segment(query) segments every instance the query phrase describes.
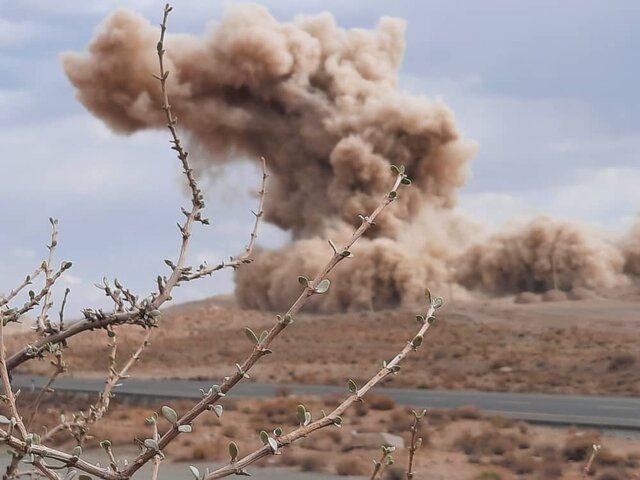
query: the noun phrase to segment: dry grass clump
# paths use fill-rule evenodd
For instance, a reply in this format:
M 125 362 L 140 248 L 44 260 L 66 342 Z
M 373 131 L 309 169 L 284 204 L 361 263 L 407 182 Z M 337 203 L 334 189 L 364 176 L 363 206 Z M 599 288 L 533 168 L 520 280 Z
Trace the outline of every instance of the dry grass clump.
M 371 408 L 371 409 L 375 410 L 386 411 L 395 409 L 396 404 L 395 400 L 389 396 L 381 395 L 371 395 L 367 402 Z
M 625 369 L 633 366 L 636 362 L 636 358 L 633 354 L 627 353 L 620 353 L 612 356 L 609 363 L 608 367 L 609 371 L 615 371 Z
M 486 428 L 478 434 L 473 434 L 469 432 L 465 432 L 454 441 L 454 446 L 460 449 L 467 455 L 496 455 L 501 456 L 512 451 L 515 447 L 515 436 L 508 434 L 504 434 L 498 430 L 493 428 Z
M 562 453 L 566 461 L 585 461 L 591 453 L 594 444 L 600 444 L 600 433 L 593 431 L 579 431 L 569 435 L 565 441 L 565 444 L 562 450 Z

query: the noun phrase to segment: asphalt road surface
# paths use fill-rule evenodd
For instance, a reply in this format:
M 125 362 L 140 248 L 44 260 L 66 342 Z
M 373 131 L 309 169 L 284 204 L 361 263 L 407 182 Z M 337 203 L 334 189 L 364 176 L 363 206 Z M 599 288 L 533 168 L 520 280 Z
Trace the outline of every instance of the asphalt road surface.
M 392 397 L 400 404 L 420 408 L 449 408 L 471 405 L 475 406 L 487 414 L 494 414 L 540 424 L 589 426 L 599 428 L 640 430 L 640 398 L 570 395 L 433 390 L 394 388 L 379 388 L 374 392 Z M 208 390 L 212 382 L 193 380 L 153 380 L 129 379 L 116 389 L 116 395 L 162 398 L 201 398 L 200 389 Z M 279 389 L 285 388 L 293 394 L 318 394 L 348 393 L 347 386 L 341 387 L 317 385 L 287 384 L 264 384 L 244 382 L 233 389 L 233 397 L 274 397 Z M 84 393 L 98 392 L 104 387 L 103 379 L 79 378 L 59 378 L 53 386 L 57 391 Z M 43 386 L 47 378 L 27 375 L 15 375 L 13 382 L 14 389 L 30 390 Z

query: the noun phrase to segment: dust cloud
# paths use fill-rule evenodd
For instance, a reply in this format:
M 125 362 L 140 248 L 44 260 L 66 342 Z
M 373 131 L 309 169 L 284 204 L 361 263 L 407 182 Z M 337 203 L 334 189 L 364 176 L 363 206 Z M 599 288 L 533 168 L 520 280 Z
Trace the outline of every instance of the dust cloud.
M 271 177 L 265 219 L 292 233 L 292 243 L 278 250 L 261 250 L 252 266 L 238 271 L 236 278 L 236 295 L 243 306 L 276 309 L 286 308 L 299 291 L 297 275 L 313 275 L 331 254 L 326 239 L 341 243 L 358 223 L 358 214 L 370 213 L 393 182 L 389 164 L 404 165 L 413 184 L 402 191 L 397 202 L 383 213 L 370 235 L 357 245 L 351 265 L 336 268 L 331 294 L 314 299 L 313 308 L 320 311 L 379 309 L 417 302 L 425 285 L 465 296 L 465 286 L 501 293 L 513 290 L 549 288 L 548 252 L 558 227 L 564 232 L 555 244 L 559 282 L 562 288 L 577 284 L 592 287 L 617 281 L 622 265 L 622 254 L 571 225 L 540 220 L 516 233 L 503 233 L 470 247 L 471 241 L 486 237 L 481 226 L 455 211 L 457 191 L 464 184 L 476 144 L 458 131 L 453 112 L 441 101 L 403 92 L 398 86 L 398 74 L 404 52 L 404 21 L 384 16 L 373 30 L 339 28 L 330 13 L 299 17 L 290 22 L 277 22 L 263 6 L 233 6 L 204 36 L 168 35 L 166 46 L 171 102 L 184 132 L 188 132 L 195 167 L 202 173 L 233 159 L 267 157 Z M 140 16 L 127 10 L 117 10 L 101 25 L 86 54 L 68 53 L 62 56 L 64 70 L 77 91 L 77 98 L 116 132 L 127 133 L 164 126 L 158 82 L 150 74 L 157 71 L 156 44 L 160 30 Z
M 625 260 L 624 271 L 631 275 L 640 276 L 640 221 L 637 221 L 632 227 L 627 236 L 623 239 L 622 250 Z
M 481 289 L 492 293 L 543 292 L 553 289 L 566 291 L 578 287 L 593 289 L 606 289 L 625 284 L 626 280 L 622 273 L 624 258 L 620 251 L 612 244 L 575 222 L 557 220 L 544 216 L 536 218 L 524 225 L 496 233 L 484 241 L 470 247 L 458 260 L 457 280 L 469 289 Z

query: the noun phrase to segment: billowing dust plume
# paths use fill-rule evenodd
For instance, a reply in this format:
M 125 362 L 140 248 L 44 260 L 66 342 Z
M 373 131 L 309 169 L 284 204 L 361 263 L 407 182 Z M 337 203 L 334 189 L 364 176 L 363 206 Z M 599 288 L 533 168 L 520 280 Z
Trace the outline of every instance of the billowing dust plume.
M 574 287 L 599 288 L 608 288 L 626 283 L 622 273 L 624 258 L 617 248 L 574 222 L 556 220 L 546 217 L 537 217 L 527 225 L 493 235 L 486 240 L 468 249 L 457 262 L 457 278 L 465 287 L 497 293 L 529 291 L 544 292 L 551 289 L 568 290 Z
M 640 221 L 639 221 L 633 225 L 630 232 L 623 240 L 622 251 L 625 258 L 625 272 L 631 275 L 640 276 Z
M 419 247 L 409 250 L 400 243 L 407 226 L 429 209 L 442 210 L 455 206 L 457 189 L 464 183 L 468 162 L 476 144 L 459 136 L 452 111 L 442 103 L 399 91 L 396 80 L 404 49 L 404 22 L 383 17 L 374 30 L 343 30 L 329 14 L 298 18 L 292 23 L 278 23 L 264 8 L 253 5 L 230 9 L 220 23 L 202 38 L 183 35 L 169 36 L 166 43 L 171 101 L 183 128 L 189 132 L 200 168 L 240 156 L 267 157 L 271 178 L 265 219 L 292 232 L 295 244 L 277 252 L 262 252 L 253 266 L 238 274 L 237 293 L 243 304 L 282 308 L 291 297 L 299 273 L 313 274 L 330 252 L 326 238 L 339 242 L 358 222 L 357 215 L 370 213 L 393 182 L 389 164 L 404 165 L 413 183 L 381 217 L 372 233 L 376 238 L 357 246 L 356 263 L 336 274 L 345 277 L 344 291 L 326 297 L 326 306 L 384 306 L 398 303 L 405 297 L 419 296 L 429 275 L 444 268 L 431 256 L 448 257 L 446 245 L 426 246 L 412 237 L 406 244 Z M 106 20 L 89 46 L 89 55 L 64 54 L 62 64 L 82 103 L 116 131 L 128 133 L 163 125 L 158 83 L 150 73 L 157 71 L 156 44 L 159 32 L 145 18 L 121 9 Z
M 266 157 L 271 175 L 265 219 L 292 232 L 293 243 L 279 250 L 258 252 L 255 264 L 238 272 L 236 294 L 244 306 L 284 309 L 299 291 L 298 275 L 314 275 L 331 253 L 326 239 L 341 243 L 358 223 L 357 215 L 370 213 L 393 182 L 389 164 L 404 165 L 413 185 L 402 190 L 398 201 L 383 213 L 370 235 L 356 246 L 354 259 L 336 269 L 331 293 L 314 299 L 313 309 L 325 311 L 386 307 L 407 304 L 419 299 L 426 285 L 452 294 L 463 287 L 451 284 L 458 274 L 465 284 L 500 291 L 522 288 L 538 289 L 549 284 L 546 251 L 552 243 L 554 228 L 544 225 L 499 237 L 462 255 L 471 239 L 478 239 L 480 227 L 454 211 L 457 189 L 464 183 L 469 159 L 477 147 L 457 131 L 452 111 L 442 103 L 400 91 L 396 83 L 404 48 L 404 22 L 383 17 L 374 30 L 340 29 L 330 14 L 299 18 L 287 23 L 278 22 L 261 6 L 234 7 L 204 36 L 170 35 L 166 42 L 171 102 L 179 118 L 179 127 L 190 135 L 190 146 L 197 168 L 204 173 L 217 164 L 241 157 Z M 103 23 L 90 45 L 88 54 L 65 54 L 62 59 L 65 72 L 77 90 L 78 100 L 116 131 L 126 133 L 164 126 L 158 82 L 150 74 L 157 71 L 156 44 L 160 32 L 145 19 L 127 10 L 118 10 Z M 589 285 L 615 278 L 621 257 L 587 238 L 568 225 L 557 244 L 558 269 L 562 284 L 575 281 Z M 525 256 L 512 261 L 512 254 Z M 514 274 L 501 271 L 513 267 Z

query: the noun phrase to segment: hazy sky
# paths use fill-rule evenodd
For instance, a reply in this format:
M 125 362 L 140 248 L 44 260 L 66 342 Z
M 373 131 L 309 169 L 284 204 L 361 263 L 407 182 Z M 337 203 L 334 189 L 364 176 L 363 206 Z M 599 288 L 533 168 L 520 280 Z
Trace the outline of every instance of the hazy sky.
M 574 218 L 616 234 L 625 231 L 640 210 L 640 28 L 640 1 L 549 1 L 333 1 L 275 0 L 263 2 L 279 20 L 331 10 L 341 26 L 372 28 L 381 15 L 407 18 L 407 50 L 401 73 L 401 86 L 414 93 L 443 97 L 455 110 L 461 129 L 481 145 L 472 163 L 470 180 L 461 193 L 461 209 L 494 226 L 511 218 L 543 213 Z M 0 143 L 2 147 L 0 191 L 0 291 L 6 291 L 39 264 L 46 251 L 50 215 L 60 219 L 59 260 L 73 260 L 74 266 L 64 285 L 72 287 L 71 310 L 105 304 L 92 283 L 116 276 L 143 295 L 153 290 L 156 274 L 167 272 L 162 259 L 176 256 L 179 238 L 175 223 L 185 199 L 177 162 L 166 145 L 167 135 L 163 130 L 124 137 L 114 135 L 79 105 L 57 59 L 61 51 L 83 51 L 100 21 L 117 6 L 131 7 L 157 23 L 164 2 L 146 0 L 104 1 L 0 0 Z M 196 231 L 192 259 L 214 261 L 239 252 L 246 242 L 256 201 L 249 192 L 259 181 L 254 165 L 240 164 L 228 165 L 208 181 L 209 214 L 214 226 Z M 170 31 L 200 34 L 234 1 L 175 1 Z M 233 289 L 229 273 L 184 288 L 175 297 L 183 301 Z M 287 234 L 267 226 L 261 230 L 260 242 L 270 247 L 285 242 Z

